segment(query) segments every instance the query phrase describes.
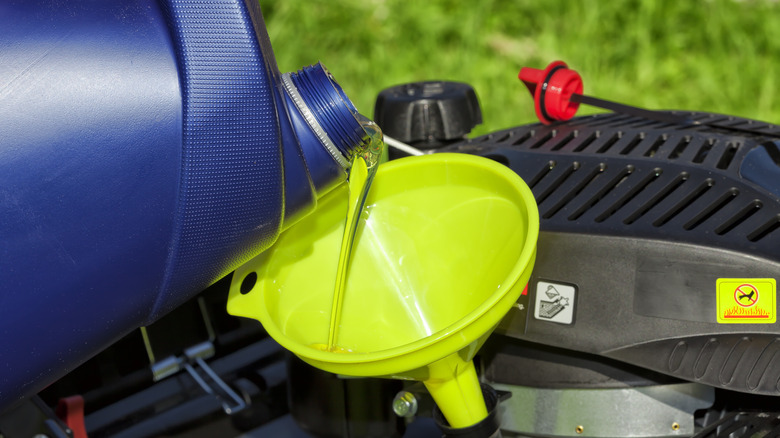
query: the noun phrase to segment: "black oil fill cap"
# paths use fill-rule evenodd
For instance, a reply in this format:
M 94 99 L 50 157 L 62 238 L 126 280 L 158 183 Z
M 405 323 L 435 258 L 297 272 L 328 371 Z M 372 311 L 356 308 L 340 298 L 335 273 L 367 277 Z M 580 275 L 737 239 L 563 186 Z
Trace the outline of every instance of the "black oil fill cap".
M 437 148 L 456 141 L 460 141 L 476 126 L 482 123 L 482 114 L 476 93 L 470 85 L 458 82 L 440 81 L 429 81 L 404 84 L 385 89 L 378 95 L 375 106 L 374 118 L 385 134 L 396 139 L 423 149 Z

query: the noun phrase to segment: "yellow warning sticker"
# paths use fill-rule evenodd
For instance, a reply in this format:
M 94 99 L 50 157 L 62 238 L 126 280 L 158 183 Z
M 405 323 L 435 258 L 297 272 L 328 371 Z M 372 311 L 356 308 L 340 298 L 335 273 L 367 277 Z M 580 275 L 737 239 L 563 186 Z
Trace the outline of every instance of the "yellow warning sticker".
M 743 323 L 755 324 L 766 323 L 775 323 L 777 318 L 776 305 L 776 282 L 774 278 L 722 278 L 717 280 L 717 322 L 726 324 Z

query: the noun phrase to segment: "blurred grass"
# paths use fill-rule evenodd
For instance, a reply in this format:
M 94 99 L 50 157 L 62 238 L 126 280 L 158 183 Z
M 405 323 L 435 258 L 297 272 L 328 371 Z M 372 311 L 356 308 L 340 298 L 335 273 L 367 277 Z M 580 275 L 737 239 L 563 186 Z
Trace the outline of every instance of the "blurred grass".
M 780 71 L 780 2 L 723 0 L 699 1 L 538 1 L 489 0 L 469 2 L 442 0 L 415 2 L 399 0 L 260 0 L 280 70 L 288 72 L 321 60 L 328 67 L 361 112 L 371 117 L 376 94 L 384 88 L 404 82 L 440 79 L 467 82 L 476 88 L 482 106 L 484 123 L 475 133 L 483 133 L 535 121 L 532 99 L 516 76 L 521 66 L 545 67 L 551 60 L 562 59 L 583 76 L 586 94 L 652 109 L 684 109 L 716 112 L 780 123 L 780 102 L 776 77 Z M 578 115 L 597 112 L 583 105 Z

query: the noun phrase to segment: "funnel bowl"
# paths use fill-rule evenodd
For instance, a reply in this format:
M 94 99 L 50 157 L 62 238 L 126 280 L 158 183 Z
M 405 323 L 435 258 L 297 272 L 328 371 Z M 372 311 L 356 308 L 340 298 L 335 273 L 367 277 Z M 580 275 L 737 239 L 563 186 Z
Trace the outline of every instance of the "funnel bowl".
M 425 377 L 412 375 L 416 370 L 459 350 L 469 359 L 523 291 L 533 266 L 539 224 L 537 209 L 529 188 L 510 169 L 485 158 L 462 154 L 437 154 L 398 160 L 382 165 L 369 194 L 348 273 L 337 346 L 351 354 L 328 353 L 315 347 L 327 343 L 338 253 L 347 203 L 346 187 L 339 188 L 322 200 L 316 212 L 281 235 L 274 246 L 236 271 L 227 309 L 231 314 L 259 319 L 270 335 L 289 350 L 317 367 L 337 373 L 360 376 Z

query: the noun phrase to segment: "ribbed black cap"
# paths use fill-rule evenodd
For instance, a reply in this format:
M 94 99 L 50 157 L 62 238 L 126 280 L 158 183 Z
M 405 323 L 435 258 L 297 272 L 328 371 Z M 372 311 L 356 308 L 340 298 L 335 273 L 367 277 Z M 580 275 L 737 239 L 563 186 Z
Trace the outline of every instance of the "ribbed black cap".
M 378 95 L 375 106 L 374 119 L 386 135 L 407 143 L 416 144 L 425 143 L 431 148 L 461 139 L 482 121 L 480 106 L 474 89 L 466 83 L 438 81 L 429 81 L 404 84 L 385 89 Z

